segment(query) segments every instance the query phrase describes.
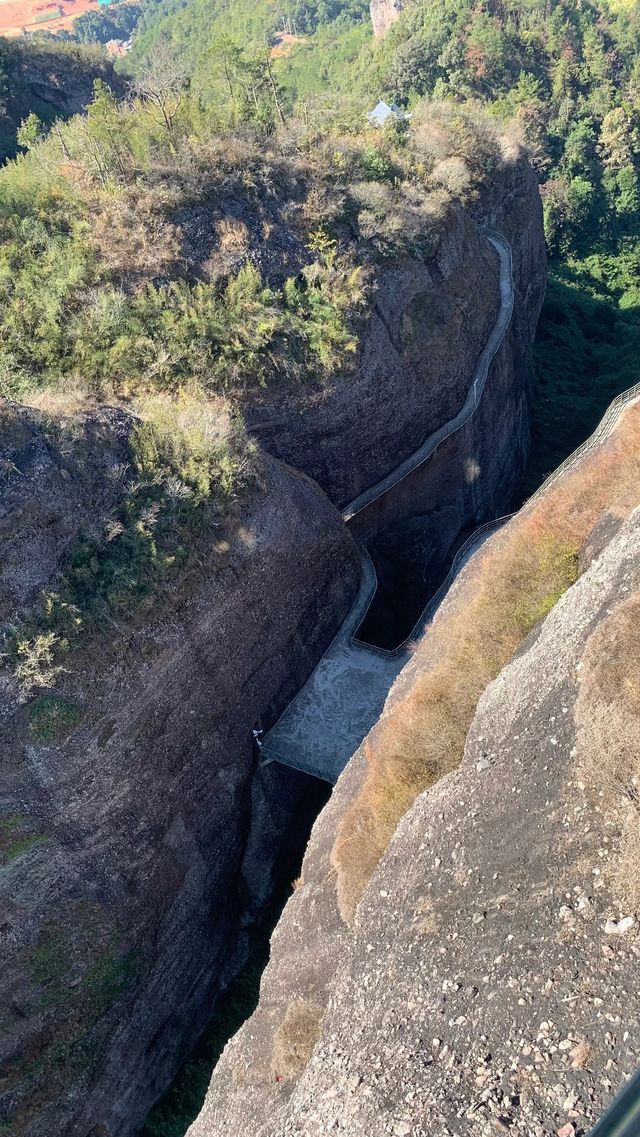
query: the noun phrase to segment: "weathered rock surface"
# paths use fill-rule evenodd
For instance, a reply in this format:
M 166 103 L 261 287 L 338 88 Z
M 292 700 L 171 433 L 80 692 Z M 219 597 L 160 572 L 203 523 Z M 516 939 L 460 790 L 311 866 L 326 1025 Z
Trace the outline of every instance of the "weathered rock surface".
M 495 186 L 478 207 L 485 222 L 505 235 L 512 246 L 515 305 L 507 335 L 492 364 L 482 399 L 474 416 L 439 447 L 433 456 L 388 493 L 360 512 L 349 524 L 354 534 L 368 542 L 381 586 L 362 635 L 367 640 L 375 627 L 374 642 L 393 649 L 408 634 L 429 597 L 447 571 L 453 542 L 483 522 L 507 513 L 525 469 L 529 442 L 529 380 L 532 344 L 544 293 L 545 256 L 540 205 L 535 179 L 528 167 L 517 163 L 511 170 L 511 179 L 502 184 L 503 199 Z
M 2 999 L 0 1118 L 11 1137 L 130 1137 L 209 1015 L 214 995 L 242 962 L 245 923 L 258 916 L 298 818 L 301 830 L 316 806 L 307 779 L 271 767 L 256 777 L 250 730 L 260 717 L 268 723 L 297 691 L 342 620 L 355 593 L 359 568 L 355 544 L 327 499 L 306 477 L 267 461 L 267 483 L 229 537 L 230 549 L 223 555 L 214 549 L 201 577 L 179 582 L 179 602 L 113 632 L 122 649 L 88 653 L 82 669 L 64 678 L 62 692 L 82 707 L 83 718 L 64 743 L 46 745 L 35 738 L 14 686 L 5 674 L 0 692 L 0 749 L 3 769 L 0 804 Z M 392 468 L 460 407 L 499 300 L 496 257 L 468 214 L 458 210 L 433 262 L 404 261 L 385 269 L 355 375 L 331 389 L 248 409 L 264 447 L 318 479 L 334 502 L 346 502 Z M 28 612 L 41 590 L 54 587 L 58 568 L 80 530 L 103 529 L 126 473 L 129 415 L 111 410 L 79 422 L 70 447 L 35 415 L 9 411 L 0 428 L 0 619 L 4 628 Z M 478 205 L 478 218 L 490 221 L 512 240 L 519 298 L 511 332 L 495 363 L 494 385 L 476 433 L 448 445 L 420 491 L 435 534 L 442 520 L 442 548 L 466 523 L 508 496 L 524 460 L 528 434 L 526 359 L 542 296 L 544 263 L 537 188 L 528 167 L 518 160 Z M 336 933 L 318 940 L 312 961 L 292 943 L 283 990 L 322 969 L 319 1002 L 345 931 L 323 880 L 317 887 L 317 924 Z M 381 531 L 414 507 L 416 487 L 406 486 L 373 527 Z M 244 1069 L 246 1097 L 272 1091 L 269 1046 L 263 1072 Z M 331 828 L 312 848 L 307 863 L 326 863 Z M 339 818 L 345 789 L 338 787 L 324 819 Z M 470 456 L 480 463 L 486 477 L 477 479 Z M 307 886 L 293 900 L 307 906 Z M 281 1001 L 275 1000 L 274 1023 L 281 1021 Z
M 404 5 L 401 0 L 371 0 L 370 5 L 370 16 L 375 36 L 383 35 L 398 19 L 404 9 Z
M 468 735 L 463 765 L 418 799 L 402 821 L 361 902 L 351 933 L 338 916 L 329 858 L 337 826 L 363 775 L 365 747 L 355 756 L 315 826 L 303 870 L 303 885 L 288 904 L 276 933 L 257 1012 L 230 1043 L 214 1075 L 205 1106 L 188 1137 L 218 1137 L 239 1127 L 257 1137 L 325 1134 L 484 1137 L 508 1131 L 538 1137 L 587 1130 L 638 1062 L 636 1030 L 640 1006 L 637 981 L 640 942 L 634 913 L 622 909 L 615 886 L 620 844 L 620 817 L 602 790 L 586 752 L 590 718 L 602 718 L 603 707 L 581 695 L 582 664 L 612 635 L 618 615 L 640 588 L 640 510 L 627 523 L 604 521 L 590 547 L 590 566 L 485 692 Z M 273 1065 L 274 1037 L 289 1008 L 301 999 L 325 1011 L 311 1060 L 299 1079 L 281 1078 Z M 474 579 L 472 558 L 435 619 L 445 622 L 459 590 Z M 397 698 L 407 691 L 420 664 L 417 656 L 399 678 Z M 637 737 L 637 724 L 628 722 L 629 738 Z
M 362 333 L 355 370 L 325 389 L 309 393 L 303 389 L 297 398 L 287 397 L 285 404 L 267 401 L 246 411 L 247 424 L 267 450 L 310 474 L 338 506 L 345 505 L 419 447 L 425 437 L 455 414 L 464 399 L 473 370 L 497 311 L 497 266 L 491 249 L 480 236 L 471 218 L 460 209 L 452 211 L 452 223 L 433 263 L 409 260 L 380 272 L 371 316 Z
M 47 419 L 17 405 L 0 404 L 0 474 L 2 493 L 0 500 L 0 539 L 2 543 L 2 560 L 0 564 L 0 629 L 5 630 L 21 611 L 27 612 L 37 600 L 42 589 L 54 579 L 59 563 L 80 529 L 99 530 L 103 520 L 116 505 L 129 462 L 128 441 L 132 421 L 130 416 L 116 409 L 100 410 L 90 417 L 80 419 L 61 435 Z
M 246 423 L 269 452 L 311 475 L 339 507 L 344 506 L 418 449 L 426 437 L 458 412 L 464 401 L 478 359 L 498 309 L 497 257 L 468 211 L 452 206 L 446 231 L 432 260 L 402 259 L 379 270 L 373 312 L 362 333 L 355 369 L 325 389 L 282 395 L 266 393 L 258 405 L 246 405 Z M 500 414 L 513 419 L 510 431 L 490 429 L 491 444 L 499 443 L 511 486 L 517 479 L 528 437 L 528 392 L 525 366 L 544 293 L 546 260 L 537 179 L 521 155 L 499 170 L 475 208 L 475 216 L 503 232 L 513 244 L 518 306 L 501 365 L 507 389 L 497 391 L 490 403 L 490 423 Z M 399 499 L 396 516 L 406 515 L 406 501 Z M 469 453 L 469 438 L 459 448 L 465 459 Z M 479 420 L 477 439 L 486 438 Z M 445 476 L 457 487 L 451 470 Z
M 82 708 L 82 719 L 64 743 L 38 742 L 6 668 L 0 689 L 0 852 L 1 1058 L 0 1119 L 15 1137 L 85 1137 L 89 1131 L 114 1136 L 134 1133 L 209 1014 L 215 992 L 243 961 L 243 929 L 259 911 L 297 823 L 303 829 L 318 806 L 306 778 L 273 768 L 256 777 L 251 730 L 260 717 L 278 713 L 301 683 L 347 611 L 357 587 L 360 559 L 336 512 L 309 480 L 269 461 L 265 489 L 256 494 L 229 537 L 230 548 L 221 561 L 212 548 L 209 569 L 184 585 L 183 602 L 166 613 L 161 605 L 118 645 L 97 642 L 94 658 L 87 648 L 82 668 L 64 677 L 57 690 Z M 121 475 L 128 415 L 108 412 L 78 424 L 73 462 L 31 414 L 8 412 L 11 430 L 2 436 L 2 617 L 7 623 L 43 585 L 55 587 L 55 569 L 79 526 L 105 524 L 113 482 Z

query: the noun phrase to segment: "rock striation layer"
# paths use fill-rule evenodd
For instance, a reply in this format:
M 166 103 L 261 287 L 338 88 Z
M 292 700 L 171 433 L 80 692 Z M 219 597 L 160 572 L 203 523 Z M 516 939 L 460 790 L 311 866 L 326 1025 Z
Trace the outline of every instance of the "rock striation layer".
M 515 302 L 508 333 L 490 368 L 488 380 L 476 412 L 463 427 L 441 444 L 433 456 L 389 492 L 358 513 L 349 523 L 353 534 L 368 542 L 379 580 L 379 592 L 362 635 L 368 640 L 372 624 L 378 632 L 374 642 L 394 648 L 406 635 L 424 606 L 424 598 L 435 590 L 446 571 L 453 545 L 483 521 L 508 513 L 525 468 L 529 442 L 529 380 L 532 344 L 544 293 L 545 256 L 539 197 L 533 174 L 528 167 L 517 164 L 510 170 L 510 179 L 486 195 L 477 211 L 484 222 L 503 233 L 511 245 Z M 404 635 L 396 632 L 404 619 Z M 497 294 L 497 285 L 492 274 L 489 278 Z
M 496 257 L 476 224 L 485 220 L 506 233 L 513 246 L 518 300 L 510 334 L 496 360 L 493 395 L 473 434 L 442 454 L 418 492 L 433 535 L 442 521 L 441 549 L 467 523 L 508 496 L 524 462 L 528 435 L 527 359 L 543 291 L 544 255 L 536 183 L 527 165 L 518 157 L 477 204 L 475 219 L 457 207 L 432 262 L 404 259 L 381 270 L 375 309 L 363 333 L 357 369 L 326 390 L 266 397 L 245 408 L 249 424 L 273 458 L 265 458 L 265 483 L 223 544 L 213 540 L 200 575 L 179 581 L 173 601 L 110 633 L 63 686 L 83 713 L 66 738 L 44 741 L 33 734 L 28 712 L 5 668 L 0 681 L 0 750 L 3 766 L 0 806 L 2 999 L 0 1118 L 10 1137 L 131 1137 L 209 1016 L 214 996 L 242 964 L 247 924 L 259 917 L 281 858 L 320 802 L 306 778 L 271 766 L 257 775 L 250 731 L 260 718 L 267 726 L 300 688 L 348 611 L 358 586 L 359 562 L 355 542 L 335 509 L 385 474 L 460 408 L 498 304 Z M 4 629 L 28 612 L 42 590 L 51 589 L 77 535 L 108 519 L 126 463 L 131 416 L 111 409 L 74 421 L 71 440 L 44 416 L 5 406 L 0 417 L 0 620 Z M 313 968 L 342 943 L 344 932 L 337 913 L 326 913 L 320 888 L 318 915 L 336 936 L 320 942 Z M 382 533 L 416 505 L 417 488 L 405 487 L 373 529 Z M 309 960 L 292 954 L 291 971 L 302 982 Z M 465 476 L 471 457 L 481 466 L 485 480 Z M 340 817 L 340 786 L 325 817 Z
M 518 301 L 514 321 L 501 366 L 509 391 L 498 392 L 512 423 L 509 432 L 491 430 L 492 443 L 504 440 L 505 463 L 512 454 L 511 485 L 517 478 L 528 439 L 528 398 L 526 366 L 543 296 L 546 264 L 540 199 L 535 175 L 521 154 L 506 161 L 471 213 L 452 205 L 445 231 L 431 260 L 403 257 L 377 270 L 374 307 L 361 336 L 355 368 L 325 389 L 263 398 L 259 405 L 246 405 L 246 423 L 267 451 L 312 476 L 335 504 L 342 508 L 413 453 L 428 435 L 454 416 L 463 404 L 478 359 L 498 310 L 498 269 L 496 255 L 476 224 L 484 221 L 505 234 L 512 244 Z M 521 428 L 521 443 L 513 433 Z M 480 426 L 477 438 L 485 437 Z

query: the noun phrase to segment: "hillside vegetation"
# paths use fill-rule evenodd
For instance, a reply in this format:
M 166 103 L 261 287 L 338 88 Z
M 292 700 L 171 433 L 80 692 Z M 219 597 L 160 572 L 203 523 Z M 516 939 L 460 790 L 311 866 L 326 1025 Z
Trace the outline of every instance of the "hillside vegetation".
M 0 333 L 0 391 L 6 398 L 33 399 L 38 391 L 84 392 L 87 398 L 128 399 L 153 392 L 235 396 L 275 383 L 330 382 L 349 374 L 358 342 L 359 323 L 367 311 L 378 263 L 401 253 L 428 254 L 437 247 L 451 201 L 472 199 L 480 182 L 503 162 L 498 136 L 481 116 L 439 108 L 416 120 L 413 130 L 372 138 L 362 130 L 318 132 L 294 120 L 270 141 L 249 126 L 241 135 L 218 134 L 201 114 L 200 105 L 178 82 L 166 88 L 166 73 L 153 70 L 140 81 L 138 98 L 123 105 L 98 81 L 89 111 L 43 136 L 34 115 L 25 122 L 19 136 L 28 153 L 0 171 Z M 192 210 L 205 203 L 215 214 L 204 232 L 192 234 Z
M 254 124 L 226 133 L 208 123 L 191 91 L 157 61 L 139 78 L 136 97 L 120 103 L 100 80 L 86 114 L 44 130 L 34 114 L 25 119 L 19 135 L 26 152 L 0 170 L 0 396 L 35 408 L 60 453 L 72 452 L 92 410 L 106 403 L 125 412 L 126 472 L 101 530 L 84 526 L 67 551 L 56 588 L 44 589 L 34 608 L 6 632 L 3 655 L 26 701 L 57 683 L 103 637 L 103 629 L 141 621 L 158 602 L 170 607 L 177 583 L 202 566 L 202 547 L 221 542 L 261 477 L 261 462 L 240 421 L 244 400 L 272 390 L 322 389 L 349 382 L 381 265 L 402 255 L 431 255 L 446 230 L 449 210 L 471 202 L 506 159 L 501 140 L 484 115 L 434 104 L 405 128 L 372 138 L 365 130 L 335 128 L 322 132 L 293 119 L 271 136 Z M 8 461 L 20 464 L 21 429 L 10 411 L 3 427 Z
M 155 370 L 148 344 L 160 340 L 162 360 L 152 383 L 198 382 L 229 390 L 228 371 L 260 384 L 273 369 L 323 376 L 348 363 L 367 290 L 362 276 L 351 300 L 344 296 L 345 275 L 371 257 L 371 245 L 384 243 L 390 188 L 399 181 L 422 190 L 421 172 L 400 141 L 364 134 L 365 113 L 381 95 L 416 110 L 421 100 L 451 101 L 476 121 L 479 109 L 526 141 L 540 174 L 552 275 L 537 351 L 533 457 L 527 488 L 532 489 L 592 428 L 614 393 L 628 385 L 636 360 L 640 141 L 640 30 L 635 6 L 593 3 L 473 5 L 469 2 L 409 3 L 395 26 L 380 41 L 373 41 L 366 5 L 311 2 L 202 4 L 199 0 L 158 0 L 144 9 L 126 67 L 135 73 L 139 100 L 117 113 L 103 88 L 84 128 L 65 144 L 75 163 L 82 148 L 83 175 L 71 177 L 59 132 L 42 154 L 48 169 L 65 168 L 55 187 L 67 205 L 55 207 L 52 227 L 72 263 L 52 268 L 61 306 L 82 289 L 100 290 L 100 302 L 87 327 L 82 308 L 61 338 L 51 311 L 41 325 L 52 356 L 63 357 L 65 377 L 88 371 L 90 383 L 126 386 Z M 229 151 L 247 156 L 261 190 L 234 179 L 243 194 L 295 197 L 282 181 L 305 179 L 310 215 L 295 235 L 302 244 L 331 240 L 336 259 L 327 280 L 326 247 L 299 259 L 295 271 L 317 264 L 312 290 L 297 278 L 288 299 L 265 273 L 244 272 L 227 298 L 185 285 L 179 236 L 172 227 L 176 211 L 220 194 L 219 178 L 204 185 L 230 132 L 235 136 Z M 1 368 L 5 393 L 55 379 L 56 361 L 21 349 L 27 328 L 9 328 L 9 348 Z M 250 361 L 237 349 L 232 310 L 240 301 L 257 314 L 246 336 L 257 349 Z M 239 263 L 246 237 L 236 219 L 223 236 L 228 261 Z M 297 37 L 283 49 L 275 48 L 284 18 L 295 22 Z M 353 213 L 364 204 L 368 222 L 359 228 L 360 248 L 353 254 Z M 344 196 L 353 183 L 376 183 L 362 204 Z M 461 192 L 468 174 L 449 167 L 449 188 Z M 277 223 L 297 226 L 303 211 L 291 205 Z M 358 139 L 361 167 L 344 155 Z M 132 296 L 132 274 L 149 285 Z M 309 199 L 309 180 L 327 205 Z M 22 145 L 40 129 L 31 120 Z M 103 204 L 116 185 L 119 204 Z M 321 237 L 313 236 L 312 214 L 315 209 Z M 123 375 L 122 356 L 126 344 L 129 374 Z M 225 192 L 234 182 L 229 159 Z M 105 341 L 105 325 L 121 346 Z M 89 222 L 93 237 L 86 240 L 81 227 Z M 38 161 L 24 170 L 31 180 Z
M 33 740 L 49 746 L 67 738 L 83 711 L 60 687 L 89 661 L 105 663 L 152 613 L 179 607 L 195 577 L 225 563 L 251 495 L 262 486 L 263 464 L 241 423 L 242 409 L 265 392 L 307 390 L 318 396 L 351 379 L 382 268 L 405 256 L 432 257 L 458 204 L 472 206 L 523 141 L 540 175 L 552 276 L 538 347 L 531 488 L 586 434 L 614 393 L 636 379 L 640 251 L 640 31 L 637 8 L 582 0 L 474 5 L 470 0 L 421 0 L 411 3 L 387 37 L 374 43 L 363 0 L 286 0 L 286 4 L 158 0 L 137 14 L 136 43 L 123 66 L 133 72 L 131 94 L 121 102 L 117 81 L 101 61 L 86 114 L 68 118 L 64 109 L 16 96 L 7 80 L 6 153 L 23 152 L 0 171 L 0 397 L 28 404 L 65 478 L 84 484 L 86 423 L 107 402 L 126 422 L 120 480 L 99 525 L 84 522 L 70 539 L 55 579 L 7 631 L 2 652 Z M 637 501 L 640 424 L 632 411 L 604 449 L 518 517 L 486 551 L 473 589 L 450 619 L 437 659 L 385 719 L 369 744 L 366 782 L 343 821 L 333 853 L 341 912 L 348 922 L 401 817 L 418 795 L 461 761 L 465 739 L 482 691 L 581 572 L 588 535 L 605 508 L 624 515 Z M 314 1008 L 297 1008 L 285 1057 L 297 1070 L 316 1038 Z M 409 121 L 375 133 L 366 126 L 366 113 L 381 96 L 400 102 L 413 115 Z M 59 45 L 6 48 L 7 76 L 16 59 L 53 68 Z M 193 1102 L 157 1112 L 149 1133 L 180 1134 Z M 22 412 L 9 410 L 5 422 L 9 473 L 22 443 Z M 39 837 L 14 824 L 3 834 L 8 856 Z M 283 15 L 296 21 L 296 39 L 277 44 Z M 100 40 L 107 27 L 86 21 L 77 36 Z M 601 698 L 610 699 L 603 675 L 596 675 Z M 68 49 L 67 59 L 97 59 Z

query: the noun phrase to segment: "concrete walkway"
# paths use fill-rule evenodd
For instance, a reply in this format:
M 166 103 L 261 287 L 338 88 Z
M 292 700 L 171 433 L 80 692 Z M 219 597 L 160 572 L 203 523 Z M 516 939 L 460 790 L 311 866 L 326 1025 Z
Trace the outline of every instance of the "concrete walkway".
M 334 783 L 350 758 L 379 717 L 391 685 L 408 660 L 406 644 L 423 634 L 440 602 L 457 574 L 478 546 L 500 522 L 480 527 L 458 552 L 448 576 L 425 610 L 404 645 L 392 652 L 358 643 L 354 636 L 373 599 L 377 584 L 375 570 L 366 550 L 362 549 L 362 569 L 359 593 L 345 622 L 304 686 L 264 738 L 262 752 L 263 763 L 276 761 Z M 426 439 L 422 446 L 387 476 L 362 494 L 343 511 L 346 524 L 362 509 L 391 489 L 432 455 L 442 442 L 467 422 L 475 412 L 484 391 L 490 364 L 502 342 L 511 318 L 514 303 L 510 246 L 500 234 L 485 231 L 500 260 L 500 309 L 494 326 L 476 367 L 473 380 L 462 408 L 452 420 Z
M 392 658 L 355 643 L 353 637 L 375 594 L 377 583 L 375 570 L 367 552 L 363 549 L 360 589 L 351 611 L 334 640 L 304 686 L 269 733 L 265 737 L 262 750 L 263 761 L 277 761 L 334 783 L 347 761 L 379 716 L 392 683 L 406 661 L 404 655 Z

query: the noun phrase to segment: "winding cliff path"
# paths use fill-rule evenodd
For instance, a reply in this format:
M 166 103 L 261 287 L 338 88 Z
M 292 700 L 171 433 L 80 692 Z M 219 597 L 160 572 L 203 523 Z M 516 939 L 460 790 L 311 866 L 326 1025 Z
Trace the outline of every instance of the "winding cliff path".
M 420 448 L 407 458 L 384 478 L 362 493 L 343 510 L 343 520 L 347 523 L 363 510 L 394 487 L 408 475 L 430 458 L 444 441 L 466 424 L 476 411 L 485 388 L 490 365 L 504 338 L 512 316 L 514 303 L 514 293 L 512 275 L 512 257 L 510 245 L 501 234 L 486 228 L 483 231 L 497 252 L 499 259 L 500 308 L 494 325 L 478 361 L 465 401 L 456 416 L 443 425 L 426 439 Z
M 500 522 L 493 522 L 479 528 L 458 552 L 446 580 L 427 606 L 409 637 L 399 648 L 391 652 L 360 643 L 354 637 L 373 599 L 377 584 L 375 569 L 366 550 L 362 550 L 362 570 L 359 591 L 349 614 L 329 647 L 305 684 L 264 738 L 262 750 L 263 764 L 276 761 L 334 783 L 347 762 L 380 715 L 389 689 L 409 658 L 407 644 L 423 633 L 454 577 L 472 553 Z M 428 460 L 443 442 L 468 422 L 480 403 L 492 361 L 502 343 L 512 316 L 514 301 L 511 248 L 502 234 L 484 229 L 499 258 L 500 308 L 493 328 L 478 361 L 465 401 L 457 415 L 427 438 L 421 447 L 384 478 L 363 493 L 345 508 L 342 514 L 345 524 Z

